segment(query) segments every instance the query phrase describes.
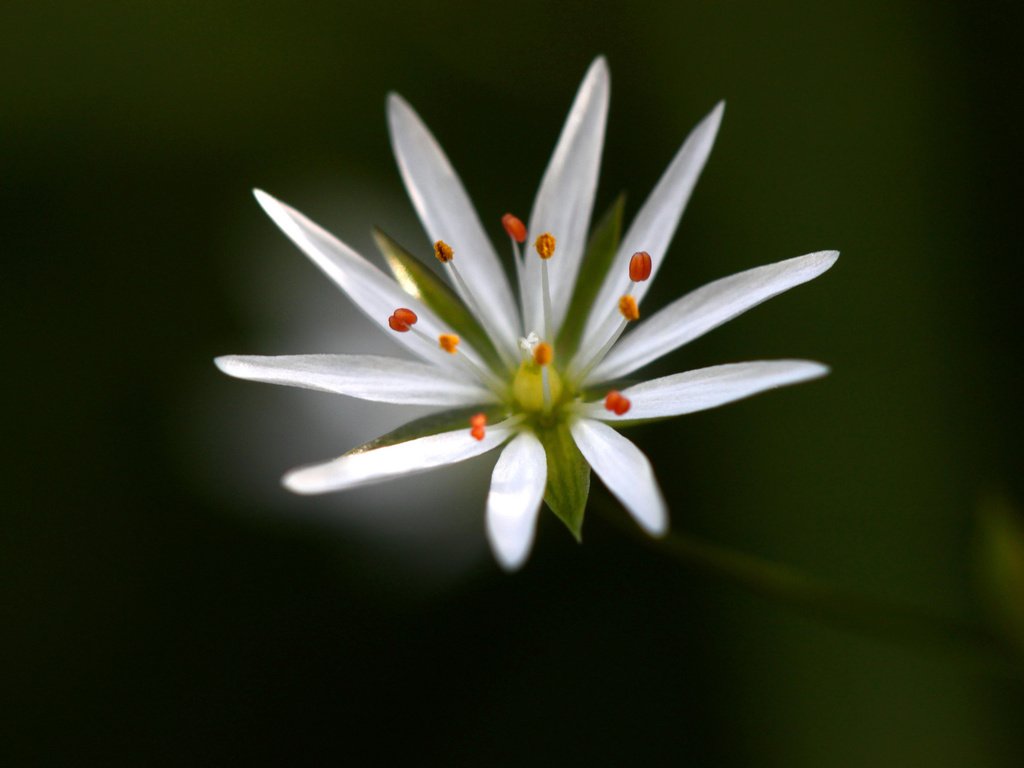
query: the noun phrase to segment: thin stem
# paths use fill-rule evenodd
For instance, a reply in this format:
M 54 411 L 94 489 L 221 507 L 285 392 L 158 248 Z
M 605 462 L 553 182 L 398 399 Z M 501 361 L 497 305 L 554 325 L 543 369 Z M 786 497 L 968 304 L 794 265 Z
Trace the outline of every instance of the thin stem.
M 549 286 L 549 280 L 547 259 L 541 259 L 541 274 L 542 280 L 544 336 L 545 340 L 549 343 L 554 343 L 552 331 L 552 304 Z
M 852 592 L 823 583 L 794 568 L 725 548 L 686 534 L 674 533 L 662 539 L 649 538 L 617 510 L 609 498 L 597 497 L 594 501 L 606 520 L 628 531 L 650 548 L 691 570 L 724 579 L 753 593 L 784 604 L 817 620 L 859 633 L 914 646 L 929 645 L 973 656 L 987 667 L 997 667 L 1000 672 L 1020 676 L 1022 670 L 1013 667 L 1012 655 L 986 628 L 978 624 L 942 615 L 914 606 Z
M 603 346 L 594 354 L 588 362 L 575 377 L 582 385 L 587 376 L 591 371 L 608 353 L 624 332 L 629 322 L 626 318 L 622 318 L 614 333 L 610 336 Z

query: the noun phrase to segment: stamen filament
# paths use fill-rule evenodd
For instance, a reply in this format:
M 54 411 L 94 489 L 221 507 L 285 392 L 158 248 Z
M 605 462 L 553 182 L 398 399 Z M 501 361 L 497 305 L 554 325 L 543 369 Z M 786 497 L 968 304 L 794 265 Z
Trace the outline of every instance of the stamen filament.
M 550 413 L 552 406 L 552 397 L 549 374 L 547 366 L 543 366 L 541 371 L 544 408 L 545 413 Z
M 581 370 L 578 377 L 581 384 L 590 372 L 608 353 L 621 336 L 629 323 L 639 319 L 639 312 L 635 298 L 628 293 L 619 298 L 618 307 L 622 318 L 613 334 Z
M 449 271 L 451 278 L 456 287 L 457 291 L 468 306 L 471 312 L 478 318 L 492 338 L 497 339 L 492 325 L 489 321 L 491 316 L 486 312 L 467 282 L 463 278 L 454 262 L 455 251 L 444 240 L 437 240 L 434 245 L 434 254 L 438 261 L 445 265 Z M 499 342 L 494 345 L 503 362 L 511 369 L 515 365 L 513 357 Z
M 540 342 L 534 349 L 534 362 L 541 367 L 542 388 L 544 411 L 548 414 L 551 410 L 553 400 L 548 367 L 553 359 L 553 350 L 550 344 L 546 342 Z
M 542 292 L 543 296 L 543 314 L 544 332 L 545 338 L 552 338 L 552 305 L 550 293 L 547 259 L 541 261 Z
M 535 244 L 536 251 L 541 259 L 541 267 L 544 333 L 545 338 L 553 339 L 552 322 L 553 316 L 547 262 L 554 254 L 556 246 L 556 239 L 551 233 L 546 232 L 537 237 Z
M 447 352 L 455 357 L 463 368 L 488 385 L 493 390 L 499 393 L 503 391 L 505 386 L 489 369 L 478 364 L 463 350 L 459 348 L 459 337 L 453 334 L 441 334 L 437 340 L 433 339 L 420 329 L 410 325 L 409 330 L 430 347 L 436 349 L 438 345 Z

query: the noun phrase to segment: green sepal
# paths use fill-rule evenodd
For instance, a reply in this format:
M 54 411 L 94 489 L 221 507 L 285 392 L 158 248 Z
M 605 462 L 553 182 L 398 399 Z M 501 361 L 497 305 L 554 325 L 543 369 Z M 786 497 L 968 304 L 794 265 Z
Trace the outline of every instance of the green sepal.
M 580 268 L 577 280 L 566 317 L 558 336 L 556 349 L 569 360 L 576 352 L 587 317 L 617 251 L 621 237 L 625 194 L 621 192 L 591 233 Z
M 377 245 L 396 280 L 406 293 L 424 302 L 447 325 L 467 341 L 488 363 L 491 367 L 499 370 L 503 368 L 492 342 L 483 329 L 454 291 L 423 263 L 379 228 L 374 228 L 373 233 Z
M 448 410 L 432 414 L 416 419 L 401 426 L 392 431 L 348 451 L 345 455 L 351 455 L 389 446 L 418 438 L 461 429 L 465 429 L 468 435 L 470 428 L 469 418 L 478 413 L 484 413 L 487 417 L 487 423 L 494 424 L 501 421 L 507 417 L 507 407 L 497 404 L 490 404 Z
M 577 541 L 581 540 L 582 525 L 590 487 L 590 468 L 573 439 L 568 426 L 564 423 L 552 427 L 538 428 L 537 435 L 544 447 L 547 459 L 547 483 L 544 500 L 549 508 L 567 527 Z

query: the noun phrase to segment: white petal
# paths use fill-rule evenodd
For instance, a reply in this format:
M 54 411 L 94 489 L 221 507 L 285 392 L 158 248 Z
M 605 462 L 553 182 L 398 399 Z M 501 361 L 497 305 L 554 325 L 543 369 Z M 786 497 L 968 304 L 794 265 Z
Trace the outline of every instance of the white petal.
M 506 570 L 514 570 L 520 567 L 526 559 L 532 546 L 537 518 L 546 485 L 547 469 L 545 450 L 539 440 L 531 432 L 522 432 L 507 445 L 494 468 L 488 500 L 486 517 L 488 538 L 497 559 Z
M 457 282 L 454 287 L 491 336 L 502 356 L 514 361 L 520 321 L 508 280 L 497 255 L 458 176 L 440 146 L 411 106 L 396 94 L 390 94 L 387 103 L 387 113 L 392 145 L 405 186 L 431 241 L 444 240 L 455 251 L 455 263 L 480 306 L 462 293 L 462 287 Z
M 633 293 L 638 303 L 649 289 L 664 259 L 681 217 L 713 146 L 724 111 L 724 102 L 720 102 L 693 130 L 687 138 L 636 216 L 621 242 L 611 268 L 605 277 L 588 319 L 581 347 L 596 351 L 609 338 L 615 327 L 602 328 L 608 315 L 613 313 L 617 301 L 626 291 L 630 283 L 628 268 L 631 257 L 636 251 L 648 251 L 652 257 L 652 272 L 650 278 L 634 286 Z
M 540 260 L 533 248 L 535 238 L 546 231 L 553 234 L 557 242 L 555 255 L 548 262 L 553 309 L 553 329 L 556 333 L 565 316 L 585 246 L 598 178 L 609 98 L 609 75 L 606 60 L 601 56 L 592 63 L 580 87 L 540 186 L 530 218 L 524 280 L 522 290 L 525 330 L 541 331 L 543 327 L 543 308 L 541 298 Z
M 451 356 L 410 332 L 396 333 L 389 329 L 387 320 L 396 308 L 405 307 L 412 309 L 420 319 L 416 327 L 432 338 L 437 338 L 440 333 L 451 332 L 422 302 L 404 292 L 399 285 L 353 250 L 297 211 L 260 190 L 253 190 L 256 199 L 272 219 L 291 240 L 352 299 L 353 303 L 393 338 L 421 357 L 447 368 L 453 368 Z M 481 365 L 479 357 L 464 340 L 458 348 L 475 362 Z
M 823 251 L 748 270 L 708 284 L 682 297 L 640 323 L 620 340 L 603 361 L 597 365 L 587 378 L 589 384 L 625 375 L 651 362 L 768 299 L 821 274 L 834 264 L 838 256 L 838 251 Z
M 223 356 L 215 359 L 216 366 L 229 375 L 248 380 L 287 385 L 340 394 L 372 401 L 400 404 L 433 405 L 468 405 L 495 401 L 495 394 L 450 371 L 422 363 L 373 355 L 325 355 L 258 356 Z
M 819 363 L 800 360 L 777 360 L 773 361 L 757 361 L 722 365 L 686 372 L 652 380 L 624 389 L 621 394 L 630 400 L 631 408 L 625 415 L 618 416 L 606 410 L 601 402 L 587 404 L 582 411 L 584 415 L 608 421 L 654 418 L 680 415 L 713 408 L 760 393 L 766 390 L 805 381 L 826 375 L 829 368 Z
M 283 479 L 284 486 L 295 493 L 310 494 L 342 490 L 378 482 L 400 476 L 414 474 L 441 466 L 460 462 L 492 450 L 507 440 L 511 433 L 507 423 L 503 422 L 486 429 L 485 439 L 479 441 L 472 437 L 468 428 L 423 437 L 389 446 L 346 455 L 328 462 L 300 468 L 289 472 Z
M 645 531 L 654 536 L 661 536 L 668 530 L 667 508 L 647 457 L 633 443 L 605 424 L 589 419 L 580 419 L 571 426 L 571 432 L 583 456 L 608 488 L 620 501 L 633 516 Z

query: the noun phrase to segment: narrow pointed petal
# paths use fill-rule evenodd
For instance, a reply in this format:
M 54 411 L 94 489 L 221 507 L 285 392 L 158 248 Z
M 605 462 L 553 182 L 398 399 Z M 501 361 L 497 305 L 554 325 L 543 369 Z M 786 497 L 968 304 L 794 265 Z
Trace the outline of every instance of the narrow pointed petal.
M 485 438 L 479 441 L 472 437 L 468 428 L 428 436 L 380 448 L 348 454 L 334 460 L 293 470 L 283 477 L 284 486 L 295 493 L 310 494 L 330 492 L 372 484 L 400 476 L 415 474 L 438 467 L 463 461 L 485 453 L 501 445 L 512 434 L 506 422 L 487 427 Z
M 498 257 L 459 178 L 439 144 L 410 105 L 397 94 L 390 94 L 387 103 L 387 114 L 392 146 L 405 186 L 431 241 L 443 240 L 454 248 L 457 267 L 481 306 L 462 293 L 462 287 L 457 284 L 453 287 L 485 328 L 503 357 L 513 360 L 520 331 L 519 316 L 507 277 Z
M 720 102 L 693 130 L 687 138 L 636 216 L 621 242 L 615 258 L 590 313 L 583 338 L 583 348 L 597 350 L 609 337 L 614 327 L 604 328 L 604 321 L 620 296 L 625 293 L 630 284 L 628 267 L 633 253 L 640 251 L 647 251 L 653 256 L 651 277 L 633 287 L 633 294 L 639 303 L 650 287 L 662 263 L 686 206 L 713 147 L 724 111 L 724 102 Z
M 505 447 L 494 469 L 487 504 L 486 518 L 488 539 L 499 563 L 507 570 L 516 570 L 524 563 L 532 547 L 538 514 L 546 486 L 547 468 L 545 451 L 539 440 L 531 432 L 522 432 Z
M 419 318 L 418 328 L 431 338 L 437 338 L 440 333 L 450 332 L 426 305 L 403 291 L 398 284 L 353 250 L 299 212 L 260 190 L 254 190 L 255 198 L 275 223 L 296 245 L 350 297 L 354 304 L 385 332 L 419 356 L 448 368 L 452 367 L 450 355 L 423 343 L 414 333 L 395 333 L 389 330 L 387 320 L 397 307 L 407 307 L 413 310 Z M 459 349 L 480 365 L 479 356 L 465 342 Z
M 609 422 L 676 416 L 714 408 L 772 389 L 821 377 L 828 373 L 828 368 L 820 363 L 800 360 L 777 360 L 773 361 L 755 361 L 715 366 L 686 372 L 652 380 L 627 388 L 620 393 L 632 403 L 629 411 L 620 417 L 604 408 L 603 402 L 588 403 L 583 409 L 583 415 Z
M 640 323 L 620 340 L 603 361 L 595 367 L 587 378 L 588 383 L 594 383 L 626 375 L 670 352 L 768 299 L 820 275 L 834 264 L 839 255 L 837 251 L 822 251 L 749 270 L 711 283 L 687 294 Z
M 604 423 L 584 418 L 574 423 L 571 428 L 572 435 L 586 460 L 608 488 L 620 501 L 645 531 L 654 536 L 662 536 L 667 530 L 668 522 L 666 505 L 647 457 L 629 440 Z
M 456 406 L 495 402 L 494 394 L 455 372 L 423 363 L 373 355 L 320 355 L 259 356 L 224 356 L 214 359 L 217 366 L 228 375 L 247 380 L 286 385 L 340 394 L 371 401 L 399 404 Z
M 540 331 L 543 327 L 541 292 L 540 261 L 533 249 L 534 238 L 545 232 L 553 234 L 557 242 L 555 256 L 548 261 L 551 294 L 558 299 L 553 302 L 553 330 L 556 334 L 564 319 L 585 246 L 597 183 L 609 100 L 609 74 L 606 60 L 601 56 L 591 64 L 580 87 L 542 181 L 531 213 L 522 291 L 525 329 Z

